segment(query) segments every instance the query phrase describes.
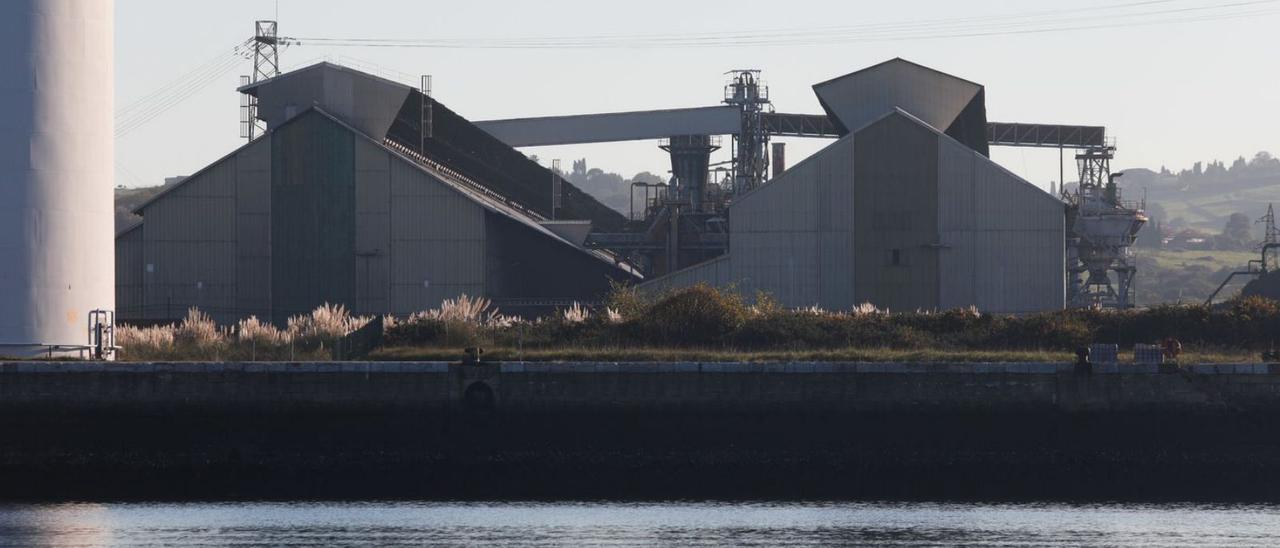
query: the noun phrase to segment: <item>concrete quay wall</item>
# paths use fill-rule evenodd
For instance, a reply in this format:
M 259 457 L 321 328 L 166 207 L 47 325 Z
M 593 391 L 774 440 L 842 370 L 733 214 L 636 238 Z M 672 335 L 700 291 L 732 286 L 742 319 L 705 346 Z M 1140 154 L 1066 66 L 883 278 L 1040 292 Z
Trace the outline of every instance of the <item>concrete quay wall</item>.
M 310 498 L 508 499 L 512 498 L 627 499 L 724 498 L 1185 500 L 1280 501 L 1280 366 L 1255 364 L 1204 365 L 1181 368 L 1130 365 L 1098 366 L 1086 374 L 1070 364 L 718 363 L 500 363 L 20 363 L 0 363 L 0 500 L 56 500 Z
M 1210 364 L 1185 367 L 1127 364 L 1094 365 L 1090 373 L 1081 373 L 1070 363 L 597 363 L 512 363 L 469 365 L 441 362 L 173 363 L 0 362 L 0 407 L 19 405 L 113 406 L 244 404 L 280 405 L 471 406 L 500 409 L 595 406 L 616 407 L 677 407 L 693 405 L 719 405 L 733 408 L 786 405 L 863 409 L 921 406 L 994 407 L 1013 405 L 1062 409 L 1120 409 L 1156 405 L 1280 405 L 1280 364 Z

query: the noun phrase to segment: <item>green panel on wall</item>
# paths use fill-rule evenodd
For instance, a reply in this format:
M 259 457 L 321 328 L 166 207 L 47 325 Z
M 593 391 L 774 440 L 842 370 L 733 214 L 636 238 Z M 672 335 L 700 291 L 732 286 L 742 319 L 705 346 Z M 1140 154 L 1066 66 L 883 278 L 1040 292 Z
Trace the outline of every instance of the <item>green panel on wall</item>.
M 273 321 L 281 325 L 291 316 L 305 313 L 324 303 L 342 304 L 351 307 L 355 297 L 355 199 L 354 136 L 348 129 L 313 111 L 287 123 L 272 133 L 272 214 L 271 218 L 272 296 Z

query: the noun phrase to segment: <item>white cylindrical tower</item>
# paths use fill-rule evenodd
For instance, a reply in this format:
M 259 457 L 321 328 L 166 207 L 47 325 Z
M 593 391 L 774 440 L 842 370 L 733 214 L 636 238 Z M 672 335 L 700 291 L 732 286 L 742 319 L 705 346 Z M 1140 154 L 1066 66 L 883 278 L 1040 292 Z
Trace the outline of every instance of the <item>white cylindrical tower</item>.
M 0 355 L 20 357 L 44 354 L 48 345 L 88 345 L 88 313 L 96 309 L 114 310 L 114 228 L 113 224 L 114 150 L 114 0 L 3 0 L 0 4 L 0 142 Z

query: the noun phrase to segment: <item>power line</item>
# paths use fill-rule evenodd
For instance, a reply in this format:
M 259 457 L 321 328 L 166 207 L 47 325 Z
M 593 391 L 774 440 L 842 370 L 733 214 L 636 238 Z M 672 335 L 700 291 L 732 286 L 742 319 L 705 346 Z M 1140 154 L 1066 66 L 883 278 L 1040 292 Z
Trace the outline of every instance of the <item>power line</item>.
M 1241 0 L 1236 2 L 1191 5 L 1175 0 L 1146 0 L 1106 6 L 1064 9 L 991 16 L 801 29 L 738 31 L 688 35 L 598 35 L 575 37 L 553 36 L 508 38 L 447 38 L 413 39 L 314 37 L 293 39 L 293 43 L 349 47 L 464 49 L 595 49 L 618 48 L 672 48 L 823 45 L 843 43 L 955 38 L 1061 32 L 1110 28 L 1132 27 L 1253 17 L 1274 14 L 1275 10 L 1261 8 L 1276 4 L 1278 0 Z
M 172 92 L 159 98 L 122 120 L 117 120 L 115 133 L 117 137 L 122 137 L 142 126 L 181 103 L 194 94 L 204 89 L 219 78 L 233 71 L 238 64 L 239 58 L 234 57 L 225 60 L 186 82 Z
M 241 60 L 249 53 L 253 38 L 232 47 L 230 52 L 224 52 L 214 57 L 187 73 L 117 111 L 115 118 L 115 137 L 122 137 L 143 126 L 207 87 L 220 78 L 233 71 Z
M 313 37 L 280 39 L 283 46 L 310 44 L 338 47 L 465 49 L 609 49 L 714 48 L 763 46 L 779 47 L 1024 35 L 1212 21 L 1272 15 L 1279 12 L 1272 7 L 1280 0 L 1239 0 L 1206 4 L 1189 4 L 1184 0 L 1138 0 L 1125 3 L 995 15 L 791 29 L 732 31 L 689 35 L 685 34 L 554 36 L 503 38 L 447 38 L 413 39 Z M 117 111 L 115 115 L 117 137 L 125 136 L 173 108 L 234 69 L 238 61 L 248 54 L 253 39 L 249 39 L 206 61 L 194 69 Z
M 132 103 L 116 110 L 115 117 L 119 119 L 140 108 L 156 100 L 173 88 L 178 86 L 225 60 L 227 55 L 225 50 L 220 52 L 199 65 L 194 69 L 171 81 L 159 87 L 152 92 L 136 100 Z M 231 55 L 239 55 L 244 47 L 248 46 L 252 40 L 247 40 L 233 48 Z
M 723 31 L 702 35 L 708 39 L 749 38 L 776 35 L 810 35 L 827 31 L 843 33 L 854 32 L 861 33 L 888 30 L 908 30 L 914 28 L 933 28 L 971 22 L 982 22 L 1051 17 L 1069 13 L 1111 11 L 1156 4 L 1166 4 L 1180 0 L 1145 0 L 1121 4 L 1113 4 L 1101 6 L 1048 10 L 1001 15 L 938 19 L 927 19 L 881 23 L 867 23 L 856 25 L 849 25 L 741 31 Z M 311 42 L 325 41 L 391 43 L 414 44 L 418 43 L 467 45 L 481 39 L 488 42 L 520 45 L 535 42 L 549 42 L 558 43 L 629 39 L 649 41 L 668 39 L 696 40 L 701 38 L 684 33 L 646 33 L 642 34 L 599 34 L 568 37 L 561 36 L 494 39 L 461 38 L 419 39 L 339 38 L 297 38 Z

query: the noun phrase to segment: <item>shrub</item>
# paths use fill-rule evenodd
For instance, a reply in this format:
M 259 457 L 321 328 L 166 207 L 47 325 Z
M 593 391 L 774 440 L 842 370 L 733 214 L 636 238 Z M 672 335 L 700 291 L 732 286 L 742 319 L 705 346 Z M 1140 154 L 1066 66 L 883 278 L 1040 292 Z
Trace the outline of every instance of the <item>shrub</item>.
M 413 313 L 406 320 L 386 322 L 385 344 L 398 345 L 423 344 L 439 344 L 460 347 L 480 343 L 484 330 L 510 328 L 516 320 L 499 314 L 488 299 L 470 297 L 464 294 L 455 299 L 448 299 L 442 302 L 440 308 Z
M 479 326 L 490 323 L 497 318 L 498 314 L 497 310 L 491 307 L 491 301 L 483 298 L 472 298 L 464 293 L 455 299 L 447 299 L 443 301 L 440 308 L 422 312 L 418 315 L 430 318 L 453 323 L 464 323 Z
M 116 344 L 121 347 L 122 359 L 137 360 L 160 359 L 171 355 L 174 349 L 175 337 L 175 327 L 171 325 L 146 327 L 140 328 L 127 325 L 121 325 L 116 330 Z
M 243 344 L 250 344 L 261 347 L 269 347 L 289 344 L 292 340 L 291 334 L 287 331 L 282 330 L 269 323 L 261 322 L 256 316 L 252 316 L 238 323 L 235 330 L 237 341 Z
M 748 314 L 747 307 L 736 293 L 729 291 L 719 291 L 705 284 L 700 284 L 666 294 L 653 303 L 644 316 L 634 319 L 638 327 L 637 331 L 651 344 L 690 345 L 712 345 L 724 343 L 732 332 L 741 326 Z
M 397 321 L 394 325 L 387 327 L 384 336 L 384 344 L 391 346 L 399 346 L 418 345 L 436 343 L 442 341 L 446 332 L 445 323 L 440 320 L 418 316 L 402 321 Z
M 1072 350 L 1088 344 L 1094 338 L 1088 325 L 1077 317 L 1054 312 L 1007 318 L 991 330 L 982 345 L 989 348 L 1048 349 Z
M 574 302 L 570 308 L 564 309 L 561 313 L 563 321 L 570 324 L 581 324 L 586 322 L 591 316 L 590 310 L 586 307 L 581 306 L 578 302 Z
M 735 346 L 748 349 L 776 348 L 784 349 L 824 348 L 843 345 L 842 331 L 836 324 L 839 320 L 831 317 L 790 311 L 777 311 L 764 314 L 754 315 L 745 321 L 733 334 L 732 340 Z
M 1280 302 L 1259 296 L 1238 297 L 1228 303 L 1228 313 L 1231 317 L 1233 331 L 1241 341 L 1252 341 L 1255 348 L 1266 347 L 1274 347 L 1274 343 L 1280 338 Z
M 178 324 L 174 333 L 174 341 L 176 346 L 198 349 L 209 349 L 225 341 L 225 334 L 207 314 L 194 307 L 189 309 L 186 317 Z
M 653 303 L 653 299 L 640 292 L 636 287 L 622 284 L 614 283 L 609 294 L 606 299 L 606 308 L 615 312 L 623 321 L 640 318 L 646 315 Z
M 326 303 L 307 314 L 292 317 L 288 319 L 286 331 L 293 341 L 312 344 L 339 339 L 359 329 L 373 319 L 370 317 L 352 316 L 343 305 L 333 305 Z

